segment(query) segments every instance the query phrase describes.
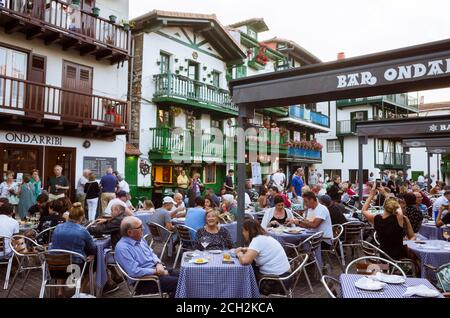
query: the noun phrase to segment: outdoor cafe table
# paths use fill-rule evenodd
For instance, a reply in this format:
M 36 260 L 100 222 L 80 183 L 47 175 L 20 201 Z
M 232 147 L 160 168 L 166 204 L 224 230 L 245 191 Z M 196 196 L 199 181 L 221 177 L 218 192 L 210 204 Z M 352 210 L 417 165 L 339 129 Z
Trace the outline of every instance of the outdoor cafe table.
M 421 241 L 426 244 L 417 244 L 416 241 L 405 241 L 410 250 L 415 253 L 420 260 L 421 266 L 421 278 L 427 278 L 427 269 L 424 265 L 431 265 L 435 267 L 439 267 L 445 264 L 450 263 L 450 243 L 445 241 L 437 240 L 431 240 L 427 241 Z M 429 246 L 430 246 L 435 249 L 430 249 Z
M 407 290 L 408 287 L 412 287 L 421 285 L 425 285 L 429 288 L 436 290 L 436 289 L 428 280 L 421 278 L 406 278 L 406 282 L 403 284 L 387 284 L 382 291 L 367 291 L 358 289 L 355 285 L 356 282 L 364 276 L 360 275 L 348 274 L 342 274 L 340 277 L 342 298 L 401 298 L 420 298 L 416 296 L 408 297 L 403 296 Z M 439 298 L 443 298 L 442 294 Z
M 270 228 L 267 229 L 268 234 L 274 238 L 278 241 L 283 245 L 287 243 L 297 245 L 306 239 L 317 233 L 318 232 L 306 229 L 302 229 L 302 232 L 297 234 L 287 233 L 284 232 L 285 227 L 281 227 L 276 229 Z M 318 261 L 320 266 L 323 266 L 321 254 L 321 250 L 320 245 L 315 254 L 316 258 Z
M 207 254 L 208 263 L 201 265 L 190 263 L 185 259 L 186 253 L 183 256 L 176 293 L 176 298 L 259 298 L 259 290 L 252 266 L 249 265 L 245 266 L 241 265 L 237 259 L 233 258 L 234 264 L 222 264 L 223 254 Z M 204 252 L 200 252 L 200 257 Z
M 423 223 L 419 231 L 419 233 L 425 237 L 430 240 L 442 240 L 444 239 L 443 235 L 443 231 L 445 227 L 440 227 L 440 228 L 436 226 L 435 221 L 424 223 Z

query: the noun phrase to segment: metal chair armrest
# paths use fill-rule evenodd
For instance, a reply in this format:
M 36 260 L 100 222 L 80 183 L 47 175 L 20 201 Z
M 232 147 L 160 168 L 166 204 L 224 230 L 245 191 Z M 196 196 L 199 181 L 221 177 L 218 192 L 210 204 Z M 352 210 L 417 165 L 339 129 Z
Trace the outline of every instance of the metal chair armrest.
M 425 264 L 424 266 L 429 269 L 433 271 L 434 272 L 435 272 L 439 269 L 438 268 L 433 266 L 429 264 Z
M 140 281 L 159 281 L 159 277 L 155 275 L 151 275 L 153 276 L 147 276 L 136 279 L 135 280 L 139 282 Z

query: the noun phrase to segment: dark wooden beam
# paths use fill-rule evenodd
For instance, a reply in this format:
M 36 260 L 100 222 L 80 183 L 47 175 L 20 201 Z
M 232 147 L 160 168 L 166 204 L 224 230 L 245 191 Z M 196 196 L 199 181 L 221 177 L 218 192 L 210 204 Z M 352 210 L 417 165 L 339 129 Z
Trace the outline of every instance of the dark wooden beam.
M 101 53 L 94 54 L 96 58 L 96 60 L 100 61 L 101 60 L 111 57 L 113 55 L 112 50 L 108 49 L 104 49 L 99 52 Z
M 33 27 L 33 28 L 29 30 L 26 32 L 26 36 L 27 40 L 31 40 L 37 37 L 43 35 L 41 34 L 45 33 L 45 28 L 41 27 Z
M 52 33 L 50 34 L 44 38 L 44 42 L 47 46 L 52 44 L 59 40 L 60 41 L 62 39 L 63 35 L 59 33 Z
M 86 45 L 80 48 L 80 56 L 84 56 L 90 54 L 96 50 L 100 49 L 99 48 L 99 46 L 95 45 Z
M 82 45 L 83 42 L 77 39 L 70 38 L 67 40 L 62 42 L 62 46 L 64 51 L 66 51 L 73 47 L 77 46 Z
M 11 34 L 25 27 L 25 22 L 15 19 L 5 25 L 5 33 L 10 34 Z

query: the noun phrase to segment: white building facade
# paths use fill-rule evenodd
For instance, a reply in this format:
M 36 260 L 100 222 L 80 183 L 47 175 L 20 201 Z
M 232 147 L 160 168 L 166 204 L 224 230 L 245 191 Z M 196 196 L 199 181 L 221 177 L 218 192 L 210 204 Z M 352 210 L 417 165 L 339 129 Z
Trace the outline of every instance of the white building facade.
M 88 0 L 63 2 L 58 0 L 46 1 L 40 0 L 21 6 L 19 1 L 7 1 L 0 9 L 0 119 L 2 123 L 0 134 L 1 167 L 3 176 L 11 169 L 17 176 L 31 173 L 31 169 L 38 169 L 44 183 L 53 174 L 53 165 L 60 164 L 71 185 L 70 196 L 74 199 L 76 183 L 85 168 L 91 168 L 100 179 L 108 166 L 124 172 L 126 136 L 128 132 L 128 64 L 131 40 L 128 25 L 128 1 L 109 0 L 95 1 Z

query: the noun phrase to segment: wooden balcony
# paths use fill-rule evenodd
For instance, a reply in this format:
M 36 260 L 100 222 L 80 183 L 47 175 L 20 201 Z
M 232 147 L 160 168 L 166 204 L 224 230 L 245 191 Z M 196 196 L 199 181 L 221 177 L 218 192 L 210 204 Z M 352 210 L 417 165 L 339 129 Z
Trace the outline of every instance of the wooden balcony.
M 128 113 L 129 109 L 128 102 L 95 95 L 82 93 L 49 85 L 41 84 L 0 75 L 0 119 L 2 123 L 2 129 L 24 129 L 38 131 L 48 130 L 55 133 L 79 136 L 106 138 L 127 133 Z
M 82 56 L 89 54 L 95 56 L 97 60 L 108 59 L 112 64 L 127 60 L 129 56 L 131 34 L 121 26 L 87 12 L 77 9 L 72 9 L 67 2 L 60 0 L 33 0 L 33 9 L 27 9 L 26 0 L 6 0 L 5 6 L 0 6 L 0 24 L 8 35 L 17 31 L 26 34 L 26 38 L 30 40 L 37 38 L 43 39 L 46 45 L 57 44 L 61 45 L 63 50 L 75 49 L 79 51 Z
M 201 109 L 207 112 L 212 112 L 231 117 L 238 116 L 238 108 L 232 103 L 229 91 L 191 79 L 184 76 L 170 73 L 168 74 L 161 74 L 154 76 L 155 85 L 154 102 L 161 103 L 176 104 L 183 107 L 187 107 Z
M 336 107 L 339 109 L 349 106 L 367 105 L 376 104 L 389 104 L 402 109 L 414 112 L 419 112 L 419 106 L 418 99 L 413 97 L 408 94 L 392 94 L 394 95 L 376 96 L 363 98 L 349 99 L 345 99 L 336 101 Z

